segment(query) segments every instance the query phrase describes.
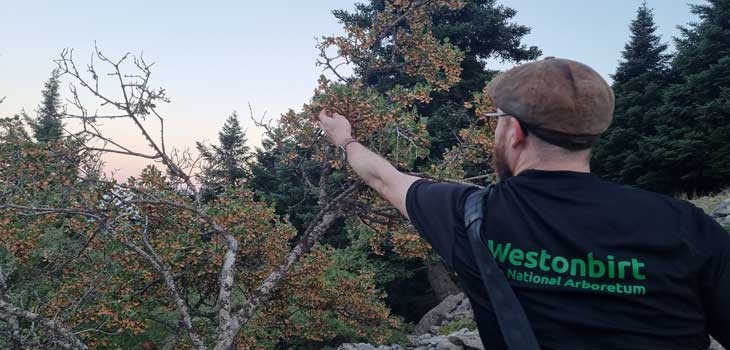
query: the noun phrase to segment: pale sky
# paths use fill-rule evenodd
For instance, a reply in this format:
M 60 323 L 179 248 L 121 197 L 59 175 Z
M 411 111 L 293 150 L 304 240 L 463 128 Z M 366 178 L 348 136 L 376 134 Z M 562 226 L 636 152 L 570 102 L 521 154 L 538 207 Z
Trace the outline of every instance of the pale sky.
M 341 32 L 341 26 L 329 12 L 333 9 L 352 9 L 354 1 L 341 0 L 281 1 L 143 1 L 67 1 L 7 0 L 0 7 L 0 96 L 7 97 L 0 107 L 0 117 L 12 116 L 24 108 L 32 116 L 41 98 L 40 93 L 54 66 L 53 61 L 63 48 L 73 48 L 81 66 L 86 63 L 96 41 L 104 54 L 111 57 L 121 56 L 124 52 L 143 53 L 145 58 L 155 63 L 151 85 L 165 87 L 173 102 L 162 108 L 166 121 L 168 147 L 193 148 L 195 141 L 217 141 L 217 133 L 231 111 L 237 110 L 253 144 L 258 142 L 259 136 L 248 119 L 248 103 L 257 115 L 277 116 L 289 109 L 299 110 L 310 98 L 322 69 L 314 65 L 317 55 L 315 38 Z M 628 24 L 633 19 L 641 0 L 503 0 L 499 3 L 519 10 L 514 22 L 532 27 L 532 33 L 523 39 L 526 44 L 539 46 L 545 55 L 575 59 L 593 67 L 607 78 L 614 71 L 628 37 Z M 655 9 L 655 20 L 665 42 L 678 33 L 676 26 L 694 20 L 686 3 L 700 3 L 704 1 L 649 0 L 648 5 Z M 145 152 L 145 144 L 140 135 L 124 125 L 107 123 L 104 133 Z M 117 178 L 137 174 L 146 162 L 122 157 L 107 158 L 109 169 L 117 169 Z M 494 63 L 493 68 L 508 68 L 510 64 Z M 65 84 L 62 96 L 68 96 Z

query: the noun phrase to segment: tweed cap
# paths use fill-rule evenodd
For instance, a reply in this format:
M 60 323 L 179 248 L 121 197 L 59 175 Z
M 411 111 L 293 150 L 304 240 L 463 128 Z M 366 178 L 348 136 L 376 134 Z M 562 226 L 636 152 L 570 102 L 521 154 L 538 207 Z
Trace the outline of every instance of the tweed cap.
M 587 65 L 572 60 L 549 57 L 543 60 L 520 65 L 497 76 L 487 86 L 487 91 L 500 112 L 490 114 L 495 116 L 508 114 L 531 126 L 567 135 L 584 136 L 597 136 L 604 132 L 612 122 L 614 107 L 614 93 L 606 81 L 595 71 Z

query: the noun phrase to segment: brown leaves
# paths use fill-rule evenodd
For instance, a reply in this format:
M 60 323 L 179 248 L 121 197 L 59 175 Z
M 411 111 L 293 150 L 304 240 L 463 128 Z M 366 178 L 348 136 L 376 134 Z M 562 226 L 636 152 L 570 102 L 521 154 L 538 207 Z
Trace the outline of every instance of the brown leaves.
M 338 324 L 352 332 L 358 337 L 370 337 L 377 340 L 384 340 L 390 335 L 386 326 L 396 322 L 391 316 L 389 310 L 382 303 L 383 293 L 377 290 L 373 282 L 373 276 L 369 273 L 344 273 L 335 266 L 335 262 L 332 258 L 333 249 L 322 246 L 316 248 L 294 268 L 286 282 L 275 292 L 276 296 L 264 313 L 259 314 L 253 326 L 246 334 L 258 331 L 278 329 L 281 333 L 278 335 L 283 339 L 299 339 L 313 341 L 328 341 L 337 335 L 337 330 L 332 326 Z M 239 346 L 239 350 L 253 348 L 250 337 L 246 345 Z
M 360 140 L 368 140 L 384 131 L 388 125 L 396 123 L 395 127 L 401 126 L 406 116 L 413 121 L 419 118 L 411 109 L 417 104 L 430 103 L 432 92 L 446 90 L 460 80 L 462 53 L 455 47 L 447 42 L 441 42 L 431 34 L 431 12 L 443 6 L 456 9 L 463 5 L 459 1 L 387 1 L 385 10 L 375 14 L 371 28 L 347 26 L 345 37 L 324 37 L 320 45 L 322 63 L 342 79 L 331 62 L 338 59 L 358 65 L 359 75 L 357 79 L 350 79 L 333 82 L 323 76 L 311 104 L 305 106 L 304 117 L 315 118 L 321 109 L 326 109 L 347 116 L 353 124 L 354 136 Z M 384 93 L 365 86 L 361 79 L 368 76 L 370 71 L 376 71 L 392 64 L 395 57 L 403 61 L 398 63 L 407 74 L 423 81 L 410 88 L 398 86 Z M 285 130 L 293 131 L 292 136 L 306 138 L 308 131 L 301 135 L 287 116 L 282 123 Z M 386 58 L 372 48 L 386 44 L 393 49 L 392 58 Z M 338 54 L 334 59 L 327 54 L 330 47 L 336 47 Z

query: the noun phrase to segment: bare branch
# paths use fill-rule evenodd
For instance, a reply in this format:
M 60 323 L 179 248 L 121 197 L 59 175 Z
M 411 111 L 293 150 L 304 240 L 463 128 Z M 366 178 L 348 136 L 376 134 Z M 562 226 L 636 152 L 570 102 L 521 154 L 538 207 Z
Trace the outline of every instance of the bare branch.
M 105 118 L 129 118 L 144 137 L 155 156 L 145 155 L 138 152 L 130 152 L 128 148 L 122 147 L 117 143 L 115 145 L 124 151 L 97 148 L 92 150 L 103 152 L 117 153 L 143 157 L 149 159 L 159 159 L 173 176 L 182 179 L 195 196 L 197 205 L 200 205 L 200 195 L 190 176 L 179 167 L 167 154 L 164 137 L 164 119 L 156 110 L 156 102 L 169 102 L 164 89 L 154 90 L 148 87 L 151 74 L 150 67 L 154 64 L 147 64 L 142 57 L 133 56 L 128 52 L 114 62 L 101 52 L 95 42 L 94 54 L 87 69 L 94 83 L 90 84 L 88 80 L 80 74 L 73 59 L 72 50 L 63 50 L 56 63 L 63 73 L 72 76 L 83 88 L 102 101 L 102 105 L 110 105 L 125 113 L 120 115 L 110 115 Z M 122 96 L 119 101 L 110 98 L 100 91 L 98 85 L 98 74 L 94 65 L 94 57 L 100 61 L 110 66 L 112 71 L 106 75 L 115 77 Z M 71 90 L 73 97 L 71 104 L 80 110 L 81 114 L 71 116 L 81 118 L 84 123 L 95 121 L 97 117 L 104 118 L 100 116 L 89 117 L 79 98 L 75 87 L 71 84 Z M 142 122 L 148 114 L 155 115 L 160 124 L 160 141 L 154 139 Z M 137 68 L 139 73 L 122 73 L 121 65 L 130 57 Z M 95 137 L 106 141 L 110 140 L 96 133 Z
M 66 214 L 72 214 L 79 215 L 95 219 L 101 221 L 104 219 L 98 212 L 90 211 L 82 209 L 67 208 L 45 207 L 35 207 L 10 204 L 4 203 L 6 204 L 0 204 L 0 210 L 7 209 L 14 209 L 22 211 L 21 214 L 26 215 L 42 215 L 57 214 L 61 213 Z

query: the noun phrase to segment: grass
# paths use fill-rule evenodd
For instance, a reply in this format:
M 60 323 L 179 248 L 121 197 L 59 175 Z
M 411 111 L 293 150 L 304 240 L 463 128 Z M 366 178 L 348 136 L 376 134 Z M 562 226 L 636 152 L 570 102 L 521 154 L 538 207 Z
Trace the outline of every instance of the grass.
M 440 327 L 439 332 L 440 335 L 448 335 L 461 329 L 465 328 L 469 330 L 473 330 L 476 329 L 476 325 L 472 317 L 463 317 L 450 322 Z

